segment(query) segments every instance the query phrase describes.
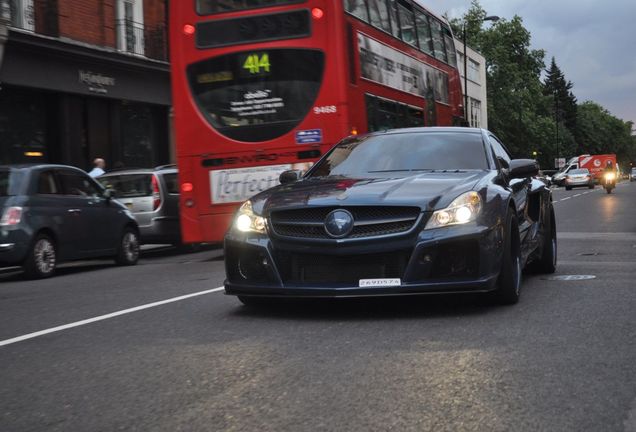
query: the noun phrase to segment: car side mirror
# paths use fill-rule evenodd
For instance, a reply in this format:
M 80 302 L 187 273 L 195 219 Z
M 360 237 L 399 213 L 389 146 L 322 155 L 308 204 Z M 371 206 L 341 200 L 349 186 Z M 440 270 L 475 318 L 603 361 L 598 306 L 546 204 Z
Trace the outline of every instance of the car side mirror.
M 509 174 L 509 178 L 523 178 L 532 177 L 538 175 L 539 170 L 539 166 L 536 160 L 532 159 L 515 159 L 510 161 Z
M 115 190 L 108 188 L 104 190 L 103 197 L 108 200 L 110 200 L 114 198 L 115 194 Z
M 279 181 L 281 184 L 285 184 L 292 183 L 299 180 L 300 179 L 302 175 L 302 171 L 298 170 L 287 170 L 283 172 L 282 172 L 279 177 Z

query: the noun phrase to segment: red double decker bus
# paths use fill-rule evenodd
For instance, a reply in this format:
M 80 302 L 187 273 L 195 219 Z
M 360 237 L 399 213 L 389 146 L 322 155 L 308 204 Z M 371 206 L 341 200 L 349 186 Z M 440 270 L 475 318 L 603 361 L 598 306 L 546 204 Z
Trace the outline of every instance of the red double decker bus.
M 286 169 L 302 167 L 316 160 L 338 141 L 347 135 L 397 127 L 458 124 L 462 119 L 462 96 L 452 35 L 447 23 L 413 0 L 179 0 L 170 3 L 172 84 L 177 154 L 181 187 L 181 216 L 183 240 L 187 242 L 212 242 L 221 241 L 237 206 L 252 195 L 277 184 L 279 174 Z

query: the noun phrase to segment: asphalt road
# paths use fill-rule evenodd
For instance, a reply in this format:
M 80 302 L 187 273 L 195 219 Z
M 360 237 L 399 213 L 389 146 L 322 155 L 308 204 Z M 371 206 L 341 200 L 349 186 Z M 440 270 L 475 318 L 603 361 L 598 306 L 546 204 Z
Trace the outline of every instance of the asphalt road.
M 558 275 L 591 275 L 595 279 L 558 281 L 539 275 L 525 275 L 521 303 L 511 307 L 493 307 L 476 296 L 459 296 L 290 303 L 268 310 L 250 310 L 218 290 L 156 306 L 151 303 L 221 287 L 224 275 L 222 252 L 216 248 L 183 255 L 168 249 L 147 252 L 138 266 L 121 268 L 107 261 L 66 265 L 54 279 L 27 282 L 11 272 L 0 275 L 0 431 L 428 431 L 636 431 L 636 183 L 622 183 L 611 196 L 598 189 L 554 190 L 559 238 Z M 36 332 L 93 318 L 100 319 L 38 336 Z

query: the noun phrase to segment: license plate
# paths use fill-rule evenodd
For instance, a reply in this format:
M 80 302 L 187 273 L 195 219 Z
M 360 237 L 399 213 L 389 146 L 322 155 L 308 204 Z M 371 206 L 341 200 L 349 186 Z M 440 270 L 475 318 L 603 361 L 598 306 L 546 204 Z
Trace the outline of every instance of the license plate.
M 380 287 L 401 286 L 401 279 L 397 278 L 377 278 L 373 279 L 359 279 L 359 287 Z

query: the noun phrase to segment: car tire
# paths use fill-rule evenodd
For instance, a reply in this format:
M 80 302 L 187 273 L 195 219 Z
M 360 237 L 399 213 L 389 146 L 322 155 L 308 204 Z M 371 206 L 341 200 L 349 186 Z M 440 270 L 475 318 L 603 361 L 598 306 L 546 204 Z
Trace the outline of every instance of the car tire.
M 553 207 L 550 203 L 549 212 L 547 217 L 547 221 L 544 222 L 544 238 L 542 250 L 540 258 L 532 264 L 536 272 L 550 274 L 556 272 L 557 256 L 557 243 L 556 226 Z
M 565 189 L 566 191 L 570 191 L 572 188 L 571 187 L 567 187 L 566 185 Z
M 57 249 L 55 243 L 50 236 L 43 233 L 37 235 L 29 251 L 23 267 L 25 276 L 30 279 L 40 279 L 49 277 L 54 274 L 57 264 Z
M 134 265 L 137 263 L 139 256 L 139 236 L 136 230 L 130 227 L 124 229 L 118 245 L 117 254 L 115 257 L 115 262 L 119 265 Z
M 512 214 L 513 210 L 511 208 L 506 218 L 504 245 L 501 263 L 501 268 L 499 276 L 497 280 L 497 287 L 494 293 L 494 299 L 498 304 L 505 305 L 509 305 L 516 304 L 519 300 L 522 274 L 521 257 L 518 236 L 518 227 L 516 217 Z

